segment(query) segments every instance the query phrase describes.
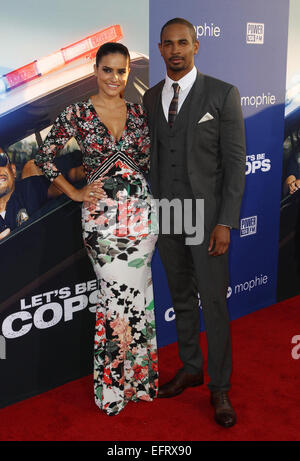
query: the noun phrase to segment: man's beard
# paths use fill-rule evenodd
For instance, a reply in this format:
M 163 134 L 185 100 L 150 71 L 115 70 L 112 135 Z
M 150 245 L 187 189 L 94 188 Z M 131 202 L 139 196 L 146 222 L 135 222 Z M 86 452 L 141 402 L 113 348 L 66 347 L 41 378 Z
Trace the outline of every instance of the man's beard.
M 182 66 L 178 67 L 179 66 L 174 67 L 171 65 L 168 67 L 174 72 L 179 72 L 185 70 L 186 66 L 183 64 Z
M 10 191 L 9 186 L 6 186 L 6 188 L 2 190 L 0 188 L 0 198 L 1 198 L 10 193 Z
M 185 60 L 181 58 L 181 63 L 176 65 L 172 64 L 172 62 L 170 59 L 168 62 L 170 70 L 172 70 L 174 72 L 179 72 L 185 70 L 187 66 Z

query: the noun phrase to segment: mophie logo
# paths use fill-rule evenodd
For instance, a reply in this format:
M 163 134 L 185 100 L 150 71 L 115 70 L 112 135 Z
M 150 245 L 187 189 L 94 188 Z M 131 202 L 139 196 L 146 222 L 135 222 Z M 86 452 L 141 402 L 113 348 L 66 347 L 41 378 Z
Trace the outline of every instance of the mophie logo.
M 210 24 L 205 22 L 206 23 L 195 25 L 194 26 L 197 37 L 197 39 L 200 37 L 208 37 L 219 38 L 221 35 L 221 28 L 211 23 Z
M 263 44 L 264 42 L 264 23 L 247 23 L 246 42 L 248 44 Z

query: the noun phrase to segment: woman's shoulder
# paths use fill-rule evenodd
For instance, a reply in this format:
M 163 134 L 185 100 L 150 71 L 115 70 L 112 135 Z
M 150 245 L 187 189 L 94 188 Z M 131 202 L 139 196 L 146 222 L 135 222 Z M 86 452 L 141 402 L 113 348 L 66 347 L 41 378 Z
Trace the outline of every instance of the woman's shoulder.
M 139 103 L 130 102 L 126 101 L 129 106 L 130 106 L 130 111 L 131 109 L 132 114 L 138 117 L 142 117 L 147 114 L 146 113 L 143 105 Z
M 70 104 L 64 108 L 60 115 L 60 118 L 67 118 L 67 120 L 74 119 L 82 117 L 82 115 L 86 113 L 87 110 L 90 110 L 90 104 L 89 100 L 81 100 L 83 101 L 78 101 Z
M 90 100 L 88 99 L 84 100 L 83 100 L 72 103 L 67 106 L 63 111 L 76 113 L 76 111 L 80 111 L 90 109 Z

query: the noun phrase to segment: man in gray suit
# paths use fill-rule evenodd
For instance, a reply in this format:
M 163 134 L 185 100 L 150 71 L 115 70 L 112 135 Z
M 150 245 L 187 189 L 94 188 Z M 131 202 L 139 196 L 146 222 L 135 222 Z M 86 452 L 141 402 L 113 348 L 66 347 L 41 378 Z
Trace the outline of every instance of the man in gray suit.
M 158 397 L 163 398 L 179 395 L 185 388 L 203 384 L 203 361 L 199 341 L 199 306 L 198 291 L 201 299 L 208 345 L 208 366 L 210 396 L 216 422 L 226 428 L 235 424 L 236 416 L 228 396 L 232 368 L 229 319 L 226 301 L 228 285 L 228 249 L 230 241 L 230 228 L 239 228 L 239 213 L 244 188 L 245 172 L 245 153 L 244 126 L 238 89 L 231 85 L 200 73 L 194 66 L 194 58 L 199 46 L 193 25 L 182 18 L 176 18 L 167 22 L 162 28 L 159 48 L 166 65 L 167 77 L 145 93 L 144 104 L 148 113 L 152 144 L 151 155 L 151 186 L 154 197 L 158 199 L 179 199 L 183 204 L 190 200 L 195 204 L 197 199 L 204 199 L 204 238 L 202 244 L 187 244 L 185 229 L 179 235 L 173 230 L 167 235 L 159 234 L 158 245 L 159 253 L 165 268 L 176 317 L 179 353 L 183 366 L 171 381 L 160 387 Z

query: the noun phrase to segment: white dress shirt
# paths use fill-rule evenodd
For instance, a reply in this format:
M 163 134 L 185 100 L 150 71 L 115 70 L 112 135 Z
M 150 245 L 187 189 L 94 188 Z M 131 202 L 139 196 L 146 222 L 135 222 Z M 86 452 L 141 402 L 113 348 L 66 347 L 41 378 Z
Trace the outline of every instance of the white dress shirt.
M 168 122 L 168 117 L 169 107 L 172 99 L 174 95 L 174 90 L 172 86 L 173 83 L 178 83 L 180 87 L 178 98 L 178 108 L 177 112 L 178 114 L 183 103 L 190 91 L 196 79 L 197 75 L 197 70 L 195 65 L 192 70 L 178 81 L 172 81 L 166 74 L 165 83 L 162 92 L 162 104 L 165 117 Z

